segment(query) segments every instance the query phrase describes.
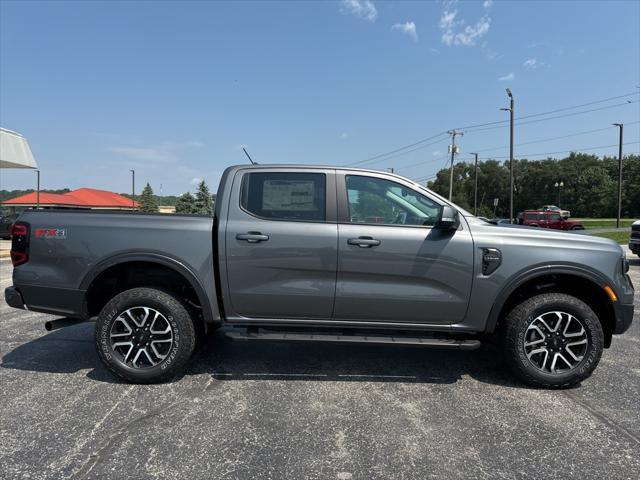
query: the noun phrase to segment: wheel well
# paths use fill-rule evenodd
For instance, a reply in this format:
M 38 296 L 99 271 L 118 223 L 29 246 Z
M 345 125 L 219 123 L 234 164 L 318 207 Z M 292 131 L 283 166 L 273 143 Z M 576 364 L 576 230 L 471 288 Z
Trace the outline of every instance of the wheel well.
M 605 341 L 605 347 L 609 347 L 615 325 L 615 313 L 609 297 L 598 284 L 582 276 L 567 274 L 549 274 L 534 278 L 517 287 L 510 295 L 500 311 L 496 331 L 500 328 L 501 323 L 513 308 L 524 300 L 540 293 L 555 292 L 571 295 L 585 302 L 596 314 L 602 325 Z
M 182 300 L 186 302 L 197 315 L 193 317 L 202 319 L 202 307 L 197 292 L 184 275 L 168 266 L 152 262 L 138 261 L 132 261 L 118 264 L 110 267 L 101 272 L 90 284 L 85 295 L 85 308 L 89 317 L 97 316 L 106 303 L 119 293 L 132 288 L 141 287 L 153 287 L 174 293 Z

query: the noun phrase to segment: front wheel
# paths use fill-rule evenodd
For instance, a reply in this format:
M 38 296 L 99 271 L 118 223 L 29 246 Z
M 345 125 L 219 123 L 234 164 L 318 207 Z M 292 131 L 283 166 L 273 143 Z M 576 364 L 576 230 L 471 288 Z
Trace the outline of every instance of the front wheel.
M 154 383 L 168 380 L 182 372 L 186 366 L 195 348 L 196 334 L 193 321 L 186 307 L 180 300 L 170 293 L 152 288 L 135 288 L 120 293 L 107 303 L 97 318 L 95 339 L 99 356 L 106 367 L 119 377 L 134 383 Z
M 506 361 L 517 376 L 529 385 L 552 388 L 572 386 L 588 378 L 596 367 L 601 357 L 604 345 L 604 337 L 601 323 L 591 308 L 578 298 L 566 294 L 556 293 L 547 293 L 528 298 L 513 309 L 505 319 L 503 331 L 503 342 Z

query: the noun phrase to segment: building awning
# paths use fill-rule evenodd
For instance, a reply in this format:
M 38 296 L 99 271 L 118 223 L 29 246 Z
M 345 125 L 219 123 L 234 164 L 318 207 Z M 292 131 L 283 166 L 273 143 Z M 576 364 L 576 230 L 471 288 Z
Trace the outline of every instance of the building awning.
M 83 188 L 62 194 L 51 193 L 47 192 L 40 192 L 39 203 L 40 207 L 47 207 L 54 208 L 58 207 L 71 208 L 114 209 L 132 210 L 139 207 L 139 203 L 114 192 L 86 188 Z M 32 192 L 21 196 L 10 199 L 0 203 L 2 205 L 9 207 L 32 207 L 37 205 L 37 192 Z
M 0 127 L 0 168 L 30 168 L 37 169 L 38 166 L 34 158 L 27 141 L 22 135 Z

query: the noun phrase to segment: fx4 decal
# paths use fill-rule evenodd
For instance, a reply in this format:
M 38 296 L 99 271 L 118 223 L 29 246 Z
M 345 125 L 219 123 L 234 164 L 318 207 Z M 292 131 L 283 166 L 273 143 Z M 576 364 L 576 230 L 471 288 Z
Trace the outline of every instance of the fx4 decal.
M 35 228 L 35 234 L 36 238 L 49 238 L 66 239 L 67 235 L 67 230 L 63 228 Z

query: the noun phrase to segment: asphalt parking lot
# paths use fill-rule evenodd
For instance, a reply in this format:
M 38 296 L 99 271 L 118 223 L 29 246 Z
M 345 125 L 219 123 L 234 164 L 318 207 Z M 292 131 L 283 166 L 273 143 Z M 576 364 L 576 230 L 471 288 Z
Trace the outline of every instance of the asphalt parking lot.
M 42 323 L 51 316 L 12 309 L 0 300 L 0 476 L 5 479 L 22 478 L 292 478 L 347 479 L 392 478 L 640 478 L 640 294 L 636 294 L 636 315 L 630 332 L 615 338 L 592 378 L 570 391 L 531 390 L 516 382 L 504 368 L 497 348 L 485 345 L 478 351 L 462 352 L 385 347 L 231 342 L 217 332 L 205 343 L 184 378 L 169 384 L 149 386 L 128 385 L 115 380 L 100 364 L 93 345 L 93 324 L 87 323 L 47 333 Z M 11 264 L 0 259 L 0 288 L 10 285 Z M 632 256 L 631 274 L 636 286 L 640 286 L 640 260 Z

